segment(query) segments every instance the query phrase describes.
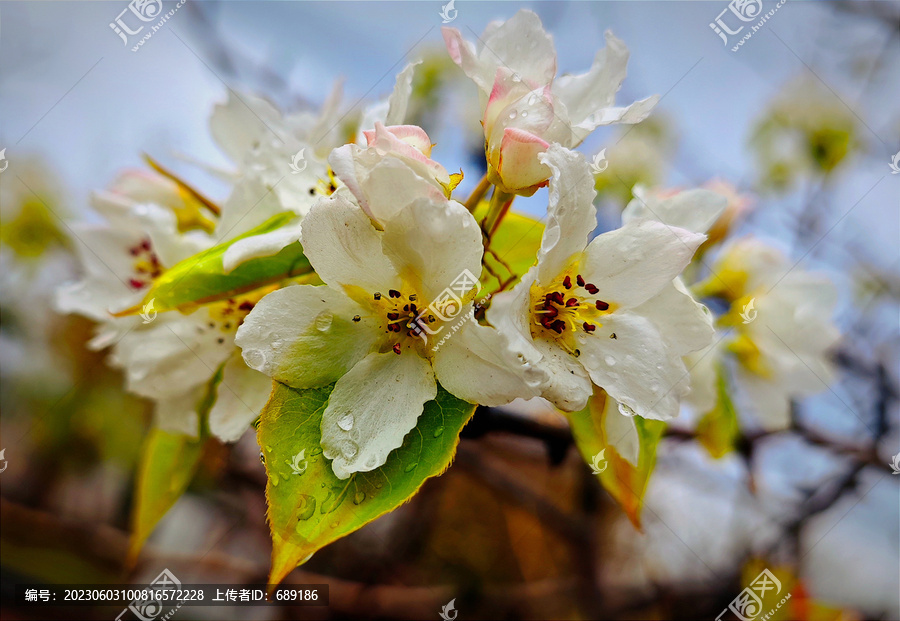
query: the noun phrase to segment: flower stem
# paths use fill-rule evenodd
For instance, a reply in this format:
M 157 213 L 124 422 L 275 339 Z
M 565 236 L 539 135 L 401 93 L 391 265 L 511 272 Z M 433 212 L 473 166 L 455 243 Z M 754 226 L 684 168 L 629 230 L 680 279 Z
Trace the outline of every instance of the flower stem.
M 485 195 L 491 184 L 488 180 L 486 173 L 464 204 L 464 205 L 470 213 L 473 213 Z
M 482 228 L 486 237 L 485 247 L 489 246 L 491 238 L 508 212 L 516 195 L 504 192 L 495 186 L 491 199 L 487 215 L 482 222 Z

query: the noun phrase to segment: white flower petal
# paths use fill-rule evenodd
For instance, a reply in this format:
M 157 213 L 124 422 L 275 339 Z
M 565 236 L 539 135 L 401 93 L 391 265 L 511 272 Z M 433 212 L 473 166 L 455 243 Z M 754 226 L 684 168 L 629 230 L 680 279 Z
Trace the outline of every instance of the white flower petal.
M 639 456 L 639 438 L 633 416 L 624 415 L 619 411 L 618 406 L 614 399 L 608 398 L 605 408 L 605 431 L 608 442 L 617 452 L 633 466 L 637 468 Z
M 712 314 L 705 306 L 696 301 L 686 289 L 679 277 L 669 285 L 664 287 L 660 293 L 631 310 L 635 313 L 650 319 L 658 329 L 660 335 L 675 354 L 682 356 L 703 349 L 710 344 L 715 333 Z
M 250 259 L 268 256 L 274 256 L 287 246 L 300 240 L 301 222 L 298 218 L 297 220 L 269 233 L 247 237 L 237 241 L 228 248 L 223 256 L 223 268 L 226 273 L 231 271 L 240 264 Z
M 408 279 L 418 280 L 415 284 L 428 299 L 429 303 L 467 271 L 476 279 L 480 277 L 483 248 L 481 230 L 474 218 L 462 205 L 454 201 L 420 198 L 407 206 L 392 219 L 385 222 L 385 229 L 382 241 L 384 254 L 389 257 L 396 271 Z
M 553 86 L 553 90 L 566 106 L 574 124 L 581 123 L 596 111 L 613 105 L 618 92 L 626 76 L 629 53 L 626 45 L 610 31 L 605 32 L 606 47 L 598 51 L 589 71 L 583 74 L 561 76 Z
M 213 138 L 224 152 L 235 162 L 241 162 L 244 158 L 263 138 L 268 139 L 277 135 L 273 130 L 281 126 L 281 115 L 277 108 L 264 99 L 245 93 L 238 95 L 232 91 L 226 103 L 216 105 L 210 120 L 210 127 Z
M 267 402 L 272 386 L 272 380 L 267 376 L 247 367 L 236 350 L 224 366 L 222 380 L 217 387 L 216 401 L 209 413 L 209 428 L 211 433 L 224 442 L 235 442 L 245 433 Z
M 482 43 L 476 55 L 474 46 L 464 40 L 458 30 L 445 27 L 442 31 L 450 56 L 485 93 L 490 93 L 497 67 L 505 67 L 518 74 L 523 81 L 537 85 L 543 85 L 551 83 L 556 74 L 556 54 L 551 36 L 544 31 L 539 17 L 533 11 L 521 10 L 505 22 L 497 22 L 490 24 L 480 39 Z
M 410 350 L 406 350 L 400 356 L 392 352 L 371 354 L 362 360 L 337 382 L 322 417 L 322 445 L 325 457 L 332 460 L 332 467 L 337 478 L 345 479 L 355 472 L 367 472 L 379 467 L 385 463 L 391 451 L 401 446 L 404 436 L 414 428 L 426 402 L 435 398 L 437 389 L 430 363 Z
M 338 288 L 349 285 L 361 287 L 367 292 L 385 292 L 400 285 L 400 280 L 392 263 L 383 253 L 381 233 L 375 230 L 370 219 L 344 196 L 336 194 L 317 203 L 304 219 L 301 228 L 301 242 L 307 257 L 321 279 L 327 284 Z
M 154 422 L 156 426 L 165 431 L 176 434 L 182 434 L 194 438 L 199 436 L 199 419 L 197 411 L 206 391 L 206 384 L 192 388 L 180 394 L 156 400 L 154 407 Z
M 456 332 L 447 335 L 448 339 L 433 356 L 434 371 L 440 384 L 453 395 L 471 403 L 492 406 L 507 404 L 517 398 L 529 398 L 540 395 L 539 387 L 546 378 L 546 374 L 537 366 L 537 360 L 529 361 L 516 359 L 510 352 L 510 346 L 499 331 L 478 324 L 472 314 Z M 441 339 L 445 334 L 438 334 L 434 339 Z
M 680 398 L 688 391 L 689 376 L 680 355 L 669 346 L 657 327 L 647 318 L 628 311 L 613 313 L 604 317 L 603 324 L 592 334 L 577 332 L 576 337 L 581 353 L 578 359 L 590 374 L 593 383 L 601 387 L 613 398 L 644 418 L 667 420 L 678 415 Z M 614 332 L 617 338 L 610 338 Z
M 670 197 L 660 198 L 639 185 L 634 188 L 634 198 L 626 207 L 622 214 L 623 223 L 641 218 L 656 220 L 670 226 L 677 227 L 696 233 L 706 233 L 719 217 L 727 205 L 727 199 L 719 193 L 703 189 L 694 189 L 680 192 Z
M 221 363 L 231 355 L 234 345 L 231 334 L 221 331 L 218 326 L 210 327 L 211 319 L 207 308 L 203 308 L 186 317 L 175 312 L 161 314 L 151 324 L 141 325 L 124 335 L 114 347 L 111 363 L 125 370 L 128 390 L 149 398 L 161 399 L 178 395 L 197 385 L 207 382 Z
M 581 267 L 584 278 L 599 288 L 598 298 L 621 308 L 631 308 L 640 304 L 658 293 L 678 275 L 690 261 L 693 254 L 704 240 L 705 236 L 653 221 L 643 220 L 627 223 L 619 229 L 605 233 L 597 237 L 588 245 Z
M 538 280 L 546 286 L 563 271 L 574 255 L 582 252 L 587 245 L 588 237 L 596 226 L 596 210 L 592 203 L 595 196 L 594 179 L 586 162 L 580 154 L 553 144 L 544 155 L 539 156 L 539 160 L 551 169 L 552 176 L 549 186 L 549 199 L 546 224 L 538 256 Z
M 590 377 L 585 369 L 572 354 L 562 349 L 554 342 L 540 338 L 533 341 L 537 350 L 543 355 L 542 364 L 549 377 L 547 384 L 543 388 L 541 396 L 552 402 L 560 409 L 566 411 L 578 411 L 584 409 L 593 390 Z
M 362 308 L 339 291 L 326 286 L 296 285 L 274 291 L 261 299 L 247 316 L 238 330 L 235 342 L 243 351 L 243 358 L 248 366 L 276 380 L 297 388 L 318 387 L 335 381 L 350 369 L 369 352 L 379 335 L 379 325 Z M 358 322 L 352 321 L 357 314 L 361 317 Z
M 222 206 L 222 213 L 214 234 L 217 243 L 232 239 L 262 224 L 277 215 L 286 211 L 278 200 L 277 195 L 260 180 L 251 178 L 247 178 L 237 184 L 229 197 Z

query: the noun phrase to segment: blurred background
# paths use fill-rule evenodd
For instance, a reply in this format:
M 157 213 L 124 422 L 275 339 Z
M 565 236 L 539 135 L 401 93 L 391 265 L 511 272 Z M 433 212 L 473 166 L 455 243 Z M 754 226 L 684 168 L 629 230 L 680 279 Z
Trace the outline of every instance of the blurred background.
M 604 149 L 609 168 L 597 178 L 601 230 L 615 227 L 635 182 L 667 190 L 724 181 L 747 200 L 736 232 L 762 237 L 808 268 L 827 273 L 841 292 L 835 319 L 844 337 L 832 357 L 839 373 L 830 387 L 793 405 L 794 418 L 804 424 L 781 433 L 744 433 L 732 452 L 716 460 L 692 437 L 690 425 L 676 426 L 662 441 L 639 532 L 605 493 L 573 447 L 564 417 L 536 403 L 480 413 L 465 432 L 455 464 L 404 506 L 318 553 L 287 582 L 330 584 L 328 608 L 181 608 L 177 619 L 434 618 L 452 597 L 460 618 L 714 619 L 752 578 L 758 561 L 791 576 L 803 619 L 900 619 L 900 479 L 889 465 L 900 449 L 897 392 L 900 378 L 900 177 L 889 166 L 900 144 L 900 2 L 802 2 L 791 0 L 735 53 L 709 28 L 728 2 L 456 2 L 454 25 L 471 41 L 492 19 L 507 19 L 524 6 L 537 12 L 556 41 L 561 73 L 586 71 L 609 28 L 631 49 L 628 77 L 618 99 L 623 104 L 657 93 L 663 98 L 650 119 L 639 126 L 596 131 L 580 149 L 590 158 Z M 94 327 L 87 319 L 52 312 L 53 289 L 78 277 L 68 223 L 94 219 L 87 197 L 149 154 L 219 201 L 229 187 L 184 159 L 231 166 L 209 136 L 209 114 L 232 91 L 257 93 L 287 111 L 317 108 L 341 79 L 348 112 L 391 92 L 396 74 L 410 60 L 423 59 L 416 77 L 411 121 L 423 126 L 437 145 L 432 155 L 450 171 L 464 168 L 463 197 L 483 174 L 484 158 L 476 89 L 447 57 L 440 34 L 442 2 L 188 2 L 135 53 L 109 27 L 127 2 L 5 2 L 0 5 L 0 402 L 0 602 L 3 620 L 43 618 L 13 604 L 15 582 L 148 582 L 167 567 L 185 583 L 265 583 L 271 548 L 265 519 L 264 472 L 254 434 L 208 449 L 192 485 L 160 524 L 133 568 L 125 563 L 135 467 L 150 421 L 150 404 L 123 392 L 121 376 L 85 347 Z M 119 610 L 78 608 L 54 612 L 54 618 L 111 619 Z M 540 218 L 546 206 L 545 190 L 515 207 Z

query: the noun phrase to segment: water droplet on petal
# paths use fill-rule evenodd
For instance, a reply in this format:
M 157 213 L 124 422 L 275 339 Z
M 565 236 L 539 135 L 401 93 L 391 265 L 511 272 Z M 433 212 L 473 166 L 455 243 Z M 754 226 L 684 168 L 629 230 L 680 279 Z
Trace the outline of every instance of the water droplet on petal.
M 636 412 L 629 406 L 625 404 L 619 403 L 618 406 L 620 413 L 626 416 L 635 416 Z
M 518 112 L 514 110 L 510 112 L 508 116 L 510 120 L 514 120 L 517 116 Z
M 345 459 L 350 460 L 354 458 L 357 454 L 359 450 L 359 446 L 354 441 L 350 440 L 346 440 L 341 442 L 338 448 Z
M 537 100 L 537 96 L 536 95 L 532 93 L 529 97 L 527 101 L 528 106 L 532 106 L 535 104 Z
M 266 360 L 265 354 L 259 350 L 251 350 L 243 350 L 243 357 L 247 365 L 253 369 L 260 370 L 265 366 Z
M 528 112 L 523 110 L 521 114 L 522 117 L 524 118 L 528 116 Z
M 331 327 L 333 319 L 333 314 L 328 311 L 324 311 L 317 316 L 315 322 L 315 326 L 317 330 L 322 331 L 327 331 Z
M 338 420 L 337 424 L 339 428 L 345 431 L 349 431 L 353 427 L 354 421 L 352 414 L 346 414 Z
M 608 354 L 605 358 L 606 365 L 613 366 L 616 364 L 616 360 L 613 356 L 609 355 Z

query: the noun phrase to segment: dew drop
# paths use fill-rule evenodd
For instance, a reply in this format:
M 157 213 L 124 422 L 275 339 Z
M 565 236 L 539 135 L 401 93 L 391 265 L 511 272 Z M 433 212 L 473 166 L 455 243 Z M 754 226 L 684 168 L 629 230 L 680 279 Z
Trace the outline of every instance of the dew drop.
M 609 355 L 608 354 L 605 358 L 605 362 L 610 366 L 614 366 L 616 364 L 616 360 L 613 356 Z
M 354 419 L 352 414 L 346 414 L 338 420 L 337 424 L 339 428 L 345 431 L 348 431 L 352 429 L 354 423 Z
M 383 488 L 383 482 L 379 481 L 375 483 L 375 487 L 376 489 L 380 489 Z
M 264 453 L 261 451 L 260 450 L 259 457 L 260 461 L 264 466 L 266 463 L 266 459 Z
M 438 427 L 438 428 L 434 430 L 434 437 L 436 438 L 440 437 L 443 432 L 444 434 L 444 428 L 442 427 Z
M 321 313 L 316 317 L 315 324 L 316 329 L 320 331 L 327 331 L 331 327 L 333 319 L 333 313 L 326 311 Z
M 620 413 L 626 416 L 635 416 L 636 412 L 629 406 L 625 404 L 619 403 L 618 406 Z
M 357 505 L 361 504 L 365 499 L 366 497 L 366 493 L 361 491 L 354 495 L 353 502 L 356 506 Z
M 528 106 L 532 106 L 535 104 L 537 100 L 537 96 L 536 95 L 532 93 L 529 97 L 527 101 Z
M 278 479 L 277 475 L 274 475 L 268 478 L 273 487 L 277 487 L 279 483 L 279 479 Z
M 253 369 L 260 370 L 265 366 L 266 358 L 265 354 L 259 350 L 251 350 L 243 350 L 243 357 L 247 365 Z
M 316 499 L 312 496 L 304 494 L 301 494 L 299 498 L 301 503 L 298 506 L 298 520 L 308 520 L 315 513 L 316 505 Z
M 517 111 L 513 110 L 508 115 L 510 120 L 514 120 L 517 116 Z
M 341 442 L 338 448 L 342 455 L 345 459 L 352 460 L 357 454 L 359 450 L 359 446 L 354 441 L 350 440 L 346 440 Z
M 418 462 L 414 462 L 404 467 L 404 472 L 410 472 L 416 468 L 418 464 L 416 463 Z
M 523 110 L 521 114 L 522 117 L 524 118 L 528 116 L 528 112 Z

